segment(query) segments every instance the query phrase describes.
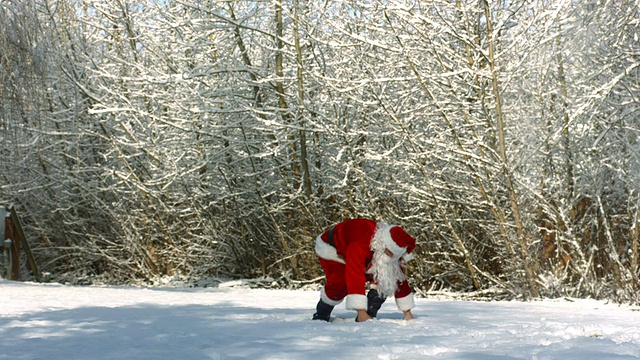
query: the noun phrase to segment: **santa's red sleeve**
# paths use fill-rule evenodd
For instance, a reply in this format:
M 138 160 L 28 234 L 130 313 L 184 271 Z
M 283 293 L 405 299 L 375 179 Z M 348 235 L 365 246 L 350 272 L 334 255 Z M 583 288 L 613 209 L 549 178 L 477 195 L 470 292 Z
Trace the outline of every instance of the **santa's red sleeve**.
M 412 290 L 406 279 L 398 284 L 398 287 L 394 295 L 395 301 L 397 306 L 399 310 L 404 311 L 409 310 L 414 307 L 414 298 Z
M 367 309 L 368 305 L 368 301 L 365 294 L 366 280 L 366 262 L 369 251 L 369 249 L 365 247 L 359 242 L 352 242 L 346 247 L 345 258 L 346 264 L 345 273 L 347 289 L 346 308 L 350 310 Z

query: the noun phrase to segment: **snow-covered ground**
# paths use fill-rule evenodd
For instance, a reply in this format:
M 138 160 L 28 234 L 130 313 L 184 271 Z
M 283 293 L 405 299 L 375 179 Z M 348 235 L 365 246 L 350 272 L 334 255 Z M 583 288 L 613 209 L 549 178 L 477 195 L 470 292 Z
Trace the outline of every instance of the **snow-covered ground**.
M 392 299 L 383 306 L 379 320 L 362 323 L 351 322 L 354 313 L 339 305 L 333 313 L 340 319 L 332 323 L 309 321 L 319 293 L 310 291 L 262 290 L 223 286 L 216 288 L 192 289 L 101 287 L 80 287 L 0 281 L 0 359 L 173 359 L 464 359 L 568 359 L 591 360 L 640 358 L 640 313 L 635 308 L 588 300 L 524 302 L 476 302 L 437 298 L 418 299 L 414 313 L 418 318 L 409 322 L 402 320 Z

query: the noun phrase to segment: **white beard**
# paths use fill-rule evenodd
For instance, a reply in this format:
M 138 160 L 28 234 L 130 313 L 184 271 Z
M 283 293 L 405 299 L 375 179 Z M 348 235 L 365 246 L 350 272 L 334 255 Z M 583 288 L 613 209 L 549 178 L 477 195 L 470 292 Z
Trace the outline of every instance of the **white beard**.
M 373 251 L 372 267 L 366 272 L 373 274 L 374 280 L 377 284 L 377 289 L 381 296 L 387 297 L 395 294 L 399 283 L 407 279 L 400 265 L 400 258 L 402 254 L 394 254 L 393 258 L 384 253 L 386 248 L 382 237 L 383 233 L 380 228 L 389 227 L 383 224 L 380 224 L 372 240 L 371 247 Z

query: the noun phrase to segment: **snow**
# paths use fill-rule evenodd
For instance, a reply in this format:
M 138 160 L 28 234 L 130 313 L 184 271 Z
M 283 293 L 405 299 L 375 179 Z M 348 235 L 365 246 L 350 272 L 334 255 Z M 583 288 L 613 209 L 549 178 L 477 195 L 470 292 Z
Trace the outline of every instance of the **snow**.
M 640 358 L 640 312 L 635 308 L 591 300 L 549 300 L 533 302 L 481 302 L 456 300 L 452 297 L 434 296 L 416 299 L 415 321 L 404 321 L 392 298 L 384 304 L 377 321 L 358 323 L 351 321 L 356 314 L 340 305 L 333 311 L 337 321 L 330 323 L 309 320 L 319 296 L 317 291 L 249 289 L 231 285 L 198 289 L 77 286 L 0 281 L 0 359 L 290 359 L 534 359 L 570 359 L 591 360 Z

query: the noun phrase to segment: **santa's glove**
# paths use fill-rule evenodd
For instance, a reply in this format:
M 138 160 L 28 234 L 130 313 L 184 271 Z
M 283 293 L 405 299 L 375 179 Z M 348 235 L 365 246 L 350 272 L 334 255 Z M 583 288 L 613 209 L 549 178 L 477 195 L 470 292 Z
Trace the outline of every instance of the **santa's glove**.
M 367 295 L 368 303 L 367 313 L 372 317 L 376 317 L 379 310 L 386 299 L 386 297 L 381 297 L 376 289 L 370 289 Z
M 316 308 L 316 312 L 313 316 L 312 320 L 319 320 L 330 321 L 330 315 L 334 307 L 335 306 L 327 304 L 321 300 L 317 304 Z

